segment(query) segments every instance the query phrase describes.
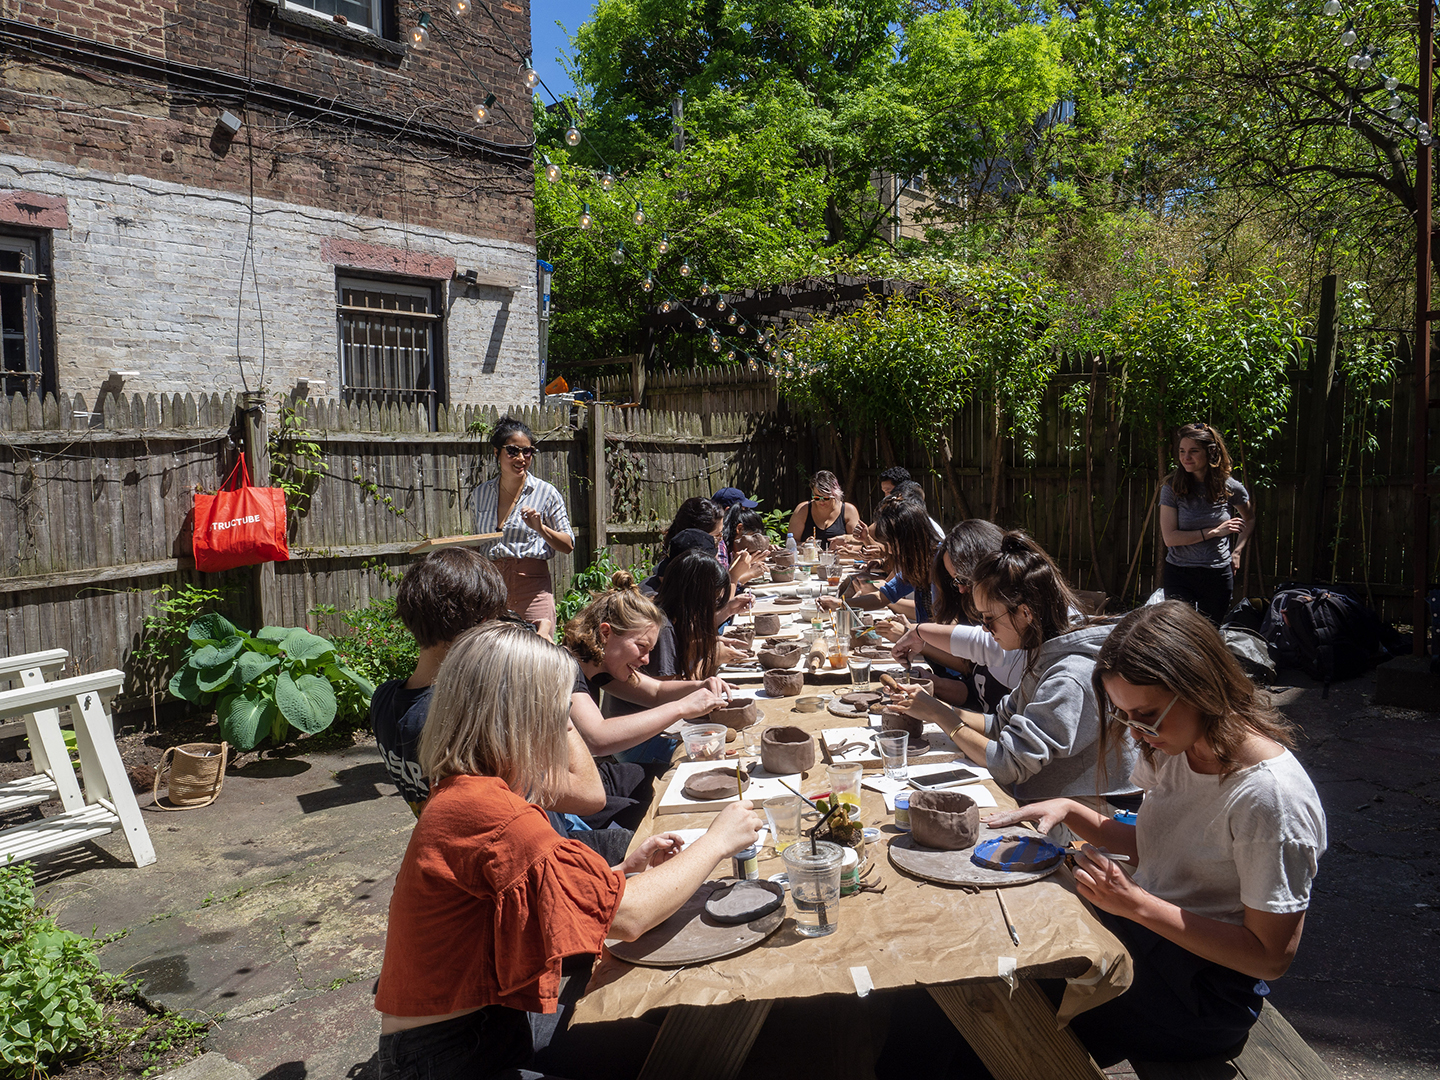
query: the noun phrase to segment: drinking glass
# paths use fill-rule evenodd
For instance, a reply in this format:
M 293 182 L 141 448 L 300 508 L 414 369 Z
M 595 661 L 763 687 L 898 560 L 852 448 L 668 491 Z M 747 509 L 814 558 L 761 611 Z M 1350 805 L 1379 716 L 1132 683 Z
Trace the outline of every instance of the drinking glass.
M 813 844 L 808 839 L 788 846 L 783 854 L 795 915 L 796 931 L 803 936 L 817 937 L 831 934 L 837 929 L 843 849 L 834 843 L 822 841 Z
M 851 820 L 857 822 L 861 820 L 861 786 L 863 774 L 863 764 L 857 762 L 836 764 L 828 766 L 828 775 L 832 792 L 832 797 L 848 806 Z
M 850 677 L 856 691 L 863 692 L 870 690 L 871 661 L 865 658 L 852 655 L 849 659 L 848 665 Z
M 801 801 L 799 797 L 791 795 L 775 797 L 765 800 L 762 805 L 768 821 L 775 852 L 780 855 L 799 838 Z
M 904 781 L 908 779 L 907 755 L 909 739 L 909 732 L 902 730 L 884 730 L 876 737 L 886 777 L 893 780 Z

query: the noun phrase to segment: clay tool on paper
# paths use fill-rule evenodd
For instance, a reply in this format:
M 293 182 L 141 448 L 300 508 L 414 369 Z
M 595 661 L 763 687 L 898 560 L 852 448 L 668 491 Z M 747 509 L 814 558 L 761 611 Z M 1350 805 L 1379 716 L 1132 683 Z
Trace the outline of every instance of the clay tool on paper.
M 1015 926 L 1006 905 L 1001 891 L 998 888 L 995 893 L 1007 929 L 1013 944 L 1019 947 L 1020 943 Z

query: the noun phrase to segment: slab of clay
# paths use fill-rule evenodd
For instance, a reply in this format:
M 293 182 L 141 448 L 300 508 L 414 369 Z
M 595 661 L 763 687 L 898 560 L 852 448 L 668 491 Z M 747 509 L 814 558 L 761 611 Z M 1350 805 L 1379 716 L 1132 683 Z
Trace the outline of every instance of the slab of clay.
M 863 706 L 867 708 L 871 704 L 885 700 L 885 696 L 878 692 L 857 692 L 839 696 L 839 701 L 845 704 L 857 707 Z
M 1024 884 L 1039 880 L 1055 872 L 1059 863 L 1046 869 L 1030 872 L 1013 872 L 992 870 L 976 865 L 971 858 L 975 849 L 969 848 L 956 851 L 937 851 L 918 847 L 909 833 L 893 836 L 888 843 L 889 859 L 898 868 L 916 877 L 943 884 L 983 886 L 1004 886 Z M 1003 831 L 992 829 L 981 823 L 979 843 L 1005 835 L 1017 835 L 1014 825 Z
M 724 792 L 711 799 L 694 799 L 685 794 L 685 786 L 694 774 L 716 770 L 720 762 L 686 762 L 677 764 L 657 802 L 655 811 L 657 815 L 700 813 L 720 810 L 737 799 L 733 777 Z M 757 762 L 749 767 L 750 784 L 744 795 L 758 807 L 768 798 L 791 794 L 781 781 L 798 787 L 801 781 L 799 773 L 778 776 L 767 772 Z
M 764 940 L 784 922 L 784 906 L 756 920 L 736 925 L 722 925 L 705 915 L 704 908 L 712 892 L 732 879 L 705 882 L 677 912 L 633 942 L 607 942 L 608 949 L 617 959 L 640 966 L 663 967 L 687 966 L 727 957 L 744 951 Z
M 772 603 L 778 606 L 787 606 L 798 605 L 802 602 L 802 598 L 798 596 L 791 595 L 787 596 L 780 596 L 773 598 Z
M 734 880 L 728 883 L 723 882 L 710 895 L 704 909 L 707 916 L 723 925 L 734 925 L 759 919 L 782 907 L 784 903 L 784 888 L 769 881 Z
M 1030 836 L 1009 834 L 994 840 L 978 842 L 971 859 L 978 866 L 993 870 L 1027 872 L 1043 871 L 1055 867 L 1063 857 L 1064 853 L 1062 849 L 1043 840 Z
M 736 780 L 737 770 L 733 768 L 717 768 L 698 773 L 690 777 L 682 787 L 683 794 L 692 799 L 706 801 L 718 799 L 737 794 Z M 740 769 L 740 793 L 749 787 L 749 775 Z

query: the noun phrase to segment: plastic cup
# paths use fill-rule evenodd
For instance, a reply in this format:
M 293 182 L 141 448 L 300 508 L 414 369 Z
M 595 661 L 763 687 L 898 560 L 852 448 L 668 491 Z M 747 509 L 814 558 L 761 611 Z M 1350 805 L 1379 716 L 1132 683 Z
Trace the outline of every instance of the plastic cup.
M 840 892 L 840 881 L 844 850 L 838 845 L 823 840 L 812 845 L 808 838 L 786 848 L 784 856 L 797 932 L 803 936 L 814 937 L 828 935 L 837 929 Z
M 828 774 L 833 796 L 841 802 L 849 806 L 851 821 L 861 821 L 861 786 L 863 774 L 863 765 L 857 762 L 836 764 L 828 767 Z
M 726 729 L 725 725 L 708 723 L 683 726 L 681 733 L 689 759 L 693 761 L 721 760 L 724 756 Z
M 869 659 L 852 655 L 849 659 L 848 665 L 851 681 L 857 691 L 863 692 L 870 690 L 871 663 Z
M 801 801 L 799 797 L 791 795 L 775 797 L 765 800 L 762 805 L 767 817 L 775 852 L 780 855 L 799 838 Z
M 907 755 L 909 739 L 909 732 L 902 730 L 884 730 L 877 737 L 877 743 L 881 757 L 885 776 L 890 779 L 904 781 L 908 779 Z

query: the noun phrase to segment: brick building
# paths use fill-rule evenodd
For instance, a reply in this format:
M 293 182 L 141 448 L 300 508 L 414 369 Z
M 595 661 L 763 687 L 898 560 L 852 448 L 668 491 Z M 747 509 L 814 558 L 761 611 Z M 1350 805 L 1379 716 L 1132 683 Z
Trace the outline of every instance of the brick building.
M 530 38 L 528 0 L 475 0 L 462 16 L 445 0 L 152 0 L 0 0 L 0 292 L 5 390 L 81 393 L 91 405 L 103 393 L 259 389 L 285 394 L 298 386 L 354 399 L 503 404 L 531 401 L 539 394 L 530 96 L 522 72 Z M 428 46 L 413 50 L 406 38 L 424 12 L 430 17 Z M 483 122 L 474 114 L 493 95 Z

